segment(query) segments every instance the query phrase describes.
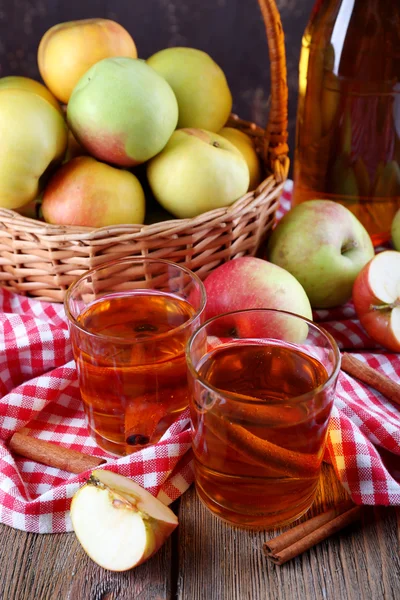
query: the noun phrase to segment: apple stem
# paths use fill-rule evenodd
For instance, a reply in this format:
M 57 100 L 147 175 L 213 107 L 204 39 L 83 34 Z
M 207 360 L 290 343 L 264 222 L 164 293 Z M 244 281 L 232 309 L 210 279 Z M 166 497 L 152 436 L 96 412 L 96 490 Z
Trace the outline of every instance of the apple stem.
M 394 309 L 395 308 L 400 306 L 400 298 L 396 300 L 392 303 L 385 304 L 379 305 L 371 305 L 370 308 L 372 310 L 382 311 L 389 310 L 389 311 Z
M 344 244 L 341 249 L 341 253 L 342 255 L 358 246 L 358 243 L 354 240 L 352 240 Z
M 219 148 L 220 146 L 220 145 L 218 141 L 214 141 L 212 144 L 213 146 Z
M 97 478 L 91 474 L 88 480 L 87 479 L 87 484 L 102 488 L 106 488 L 106 486 Z

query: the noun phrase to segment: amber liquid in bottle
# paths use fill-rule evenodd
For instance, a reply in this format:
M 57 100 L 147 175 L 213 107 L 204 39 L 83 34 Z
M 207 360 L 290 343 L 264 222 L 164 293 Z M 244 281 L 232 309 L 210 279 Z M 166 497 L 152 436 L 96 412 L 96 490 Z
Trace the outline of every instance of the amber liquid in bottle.
M 400 204 L 400 2 L 396 0 L 390 2 L 379 0 L 317 0 L 309 23 L 304 34 L 300 59 L 298 112 L 294 172 L 294 205 L 309 199 L 322 198 L 338 201 L 351 210 L 367 229 L 376 245 L 389 239 L 392 220 Z

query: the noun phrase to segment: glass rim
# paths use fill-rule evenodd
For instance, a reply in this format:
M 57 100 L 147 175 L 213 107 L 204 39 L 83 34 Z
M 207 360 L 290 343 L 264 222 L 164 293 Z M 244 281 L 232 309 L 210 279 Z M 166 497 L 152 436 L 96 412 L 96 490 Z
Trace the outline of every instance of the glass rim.
M 212 385 L 201 376 L 192 361 L 190 354 L 192 345 L 196 337 L 212 323 L 222 318 L 229 316 L 248 313 L 252 312 L 257 313 L 274 313 L 286 315 L 297 318 L 316 329 L 329 341 L 334 353 L 334 367 L 331 374 L 326 381 L 310 391 L 285 400 L 292 403 L 299 403 L 304 401 L 309 397 L 314 396 L 322 391 L 330 385 L 338 376 L 341 364 L 341 356 L 339 348 L 335 339 L 325 328 L 307 318 L 292 312 L 278 309 L 266 308 L 251 308 L 247 309 L 237 310 L 223 313 L 210 318 L 198 327 L 188 340 L 185 351 L 187 366 L 193 377 L 203 385 L 208 391 L 221 396 L 226 396 L 231 400 L 238 403 L 249 404 L 249 401 L 242 399 L 235 393 L 220 389 Z M 255 398 L 252 403 L 256 405 L 265 405 L 265 400 Z M 270 402 L 271 405 L 282 403 L 280 400 Z
M 205 308 L 206 302 L 206 292 L 204 284 L 199 276 L 185 266 L 166 259 L 161 259 L 149 257 L 125 257 L 123 258 L 110 260 L 88 270 L 71 283 L 66 292 L 64 300 L 64 308 L 68 321 L 76 327 L 82 332 L 97 339 L 107 340 L 107 341 L 124 345 L 129 345 L 142 343 L 159 340 L 175 334 L 189 326 L 201 315 Z M 68 305 L 72 294 L 74 290 L 84 279 L 101 270 L 121 263 L 160 263 L 170 267 L 175 267 L 187 274 L 199 285 L 200 293 L 200 306 L 190 318 L 185 322 L 169 331 L 141 339 L 134 339 L 128 340 L 115 336 L 106 335 L 89 331 L 78 322 L 71 312 Z M 141 291 L 140 287 L 137 291 Z M 145 287 L 142 291 L 146 291 Z

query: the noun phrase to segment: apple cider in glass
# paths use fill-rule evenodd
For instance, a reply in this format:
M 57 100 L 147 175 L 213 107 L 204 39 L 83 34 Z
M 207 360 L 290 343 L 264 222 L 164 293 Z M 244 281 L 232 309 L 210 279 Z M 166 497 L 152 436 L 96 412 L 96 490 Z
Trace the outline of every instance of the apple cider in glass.
M 103 449 L 121 455 L 128 454 L 149 444 L 156 443 L 188 404 L 187 368 L 185 358 L 185 346 L 190 336 L 200 323 L 204 298 L 201 282 L 189 271 L 171 263 L 144 259 L 139 265 L 133 261 L 119 261 L 89 272 L 77 286 L 81 290 L 72 301 L 70 292 L 67 301 L 76 314 L 70 325 L 71 339 L 83 404 L 90 433 Z M 153 270 L 153 277 L 141 282 L 138 267 L 149 262 Z M 104 276 L 105 270 L 112 271 L 109 284 Z M 106 290 L 94 292 L 100 280 L 100 289 L 106 281 Z M 82 288 L 90 287 L 92 293 L 82 293 Z M 84 296 L 90 301 L 83 303 Z
M 188 360 L 192 393 L 190 402 L 192 425 L 192 443 L 195 459 L 195 479 L 197 492 L 202 502 L 218 517 L 237 526 L 257 529 L 274 527 L 293 521 L 307 511 L 314 499 L 320 474 L 339 363 L 339 353 L 333 339 L 319 328 L 297 316 L 272 310 L 232 313 L 207 322 L 191 339 L 188 349 Z M 297 320 L 301 326 L 297 333 L 294 326 Z

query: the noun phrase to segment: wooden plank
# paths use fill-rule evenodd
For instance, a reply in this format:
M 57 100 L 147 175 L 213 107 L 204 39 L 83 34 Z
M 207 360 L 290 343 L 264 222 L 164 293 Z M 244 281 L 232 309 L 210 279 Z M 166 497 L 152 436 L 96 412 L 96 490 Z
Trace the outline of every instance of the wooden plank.
M 184 600 L 255 600 L 269 598 L 276 600 L 297 600 L 314 599 L 356 600 L 367 598 L 391 600 L 400 597 L 400 538 L 398 510 L 382 508 L 367 510 L 362 526 L 356 525 L 324 542 L 282 567 L 278 567 L 267 561 L 262 552 L 262 543 L 277 532 L 251 532 L 232 528 L 212 516 L 199 502 L 192 487 L 182 498 L 179 509 L 180 525 L 172 537 L 151 560 L 134 570 L 124 573 L 107 572 L 93 563 L 84 552 L 73 534 L 43 535 L 29 534 L 0 525 L 1 544 L 0 555 L 0 598 L 6 600 L 132 600 L 169 600 L 173 598 Z M 324 467 L 324 474 L 315 505 L 310 513 L 315 514 L 345 496 L 330 467 Z
M 177 598 L 184 600 L 202 598 L 209 600 L 263 600 L 270 598 L 276 600 L 298 600 L 313 599 L 358 600 L 363 597 L 378 600 L 400 598 L 400 549 L 398 525 L 395 509 L 367 509 L 362 525 L 352 526 L 281 567 L 275 566 L 264 557 L 262 551 L 263 542 L 281 532 L 254 532 L 237 529 L 223 523 L 207 511 L 195 497 L 193 488 L 182 497 L 180 513 L 179 573 L 177 591 Z M 324 466 L 322 480 L 315 503 L 308 516 L 317 514 L 346 496 L 331 467 Z
M 115 573 L 100 568 L 86 555 L 73 533 L 63 534 L 42 535 L 22 532 L 0 524 L 1 547 L 0 552 L 0 600 L 82 600 L 170 600 L 172 596 L 171 587 L 171 557 L 174 540 L 170 539 L 156 555 L 146 563 L 129 572 Z

